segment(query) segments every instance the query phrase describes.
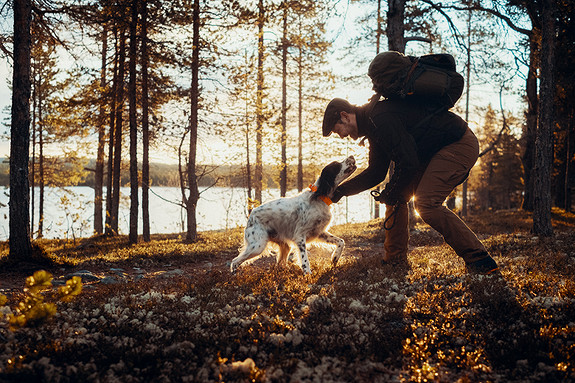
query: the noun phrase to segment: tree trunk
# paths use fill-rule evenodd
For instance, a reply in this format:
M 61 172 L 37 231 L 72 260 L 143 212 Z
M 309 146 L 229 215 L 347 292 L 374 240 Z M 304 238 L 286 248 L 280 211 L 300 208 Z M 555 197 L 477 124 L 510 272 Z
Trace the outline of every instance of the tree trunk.
M 112 207 L 113 203 L 112 199 L 113 191 L 113 176 L 114 170 L 113 163 L 115 139 L 116 132 L 115 125 L 116 103 L 117 99 L 116 95 L 119 81 L 118 76 L 118 31 L 116 27 L 114 27 L 115 46 L 116 50 L 114 59 L 113 80 L 110 98 L 109 134 L 108 141 L 108 153 L 107 176 L 106 183 L 107 187 L 106 200 L 105 234 L 108 235 L 113 235 L 112 228 Z
M 388 40 L 388 50 L 403 53 L 405 52 L 404 25 L 405 4 L 406 0 L 388 0 L 387 25 L 386 33 Z M 410 226 L 413 226 L 415 222 L 415 215 L 413 207 L 413 203 L 409 202 L 408 206 L 409 210 Z M 394 162 L 391 162 L 389 172 L 389 177 L 393 176 L 394 168 Z
M 572 139 L 573 122 L 573 118 L 575 118 L 574 110 L 572 110 L 569 117 L 568 121 L 567 130 L 566 153 L 565 161 L 566 163 L 565 167 L 564 190 L 564 208 L 567 213 L 571 212 L 571 191 L 570 182 L 571 178 L 570 174 L 572 170 L 571 165 L 573 155 L 572 154 L 572 149 L 571 151 L 573 138 Z
M 554 84 L 555 56 L 555 0 L 542 0 L 542 34 L 541 57 L 540 104 L 539 121 L 535 146 L 534 193 L 533 232 L 538 235 L 550 237 L 553 233 L 551 218 L 551 172 L 553 160 L 553 137 L 555 88 Z
M 126 54 L 125 50 L 126 38 L 124 30 L 119 30 L 119 46 L 118 69 L 118 79 L 116 91 L 116 107 L 115 124 L 113 177 L 112 184 L 112 198 L 111 221 L 111 232 L 116 235 L 119 231 L 119 215 L 120 193 L 121 170 L 122 148 L 122 142 L 124 91 L 125 59 Z
M 534 207 L 534 181 L 533 172 L 535 157 L 535 142 L 537 131 L 537 122 L 539 110 L 539 103 L 537 91 L 537 63 L 538 45 L 536 39 L 536 33 L 532 33 L 529 39 L 530 54 L 529 67 L 526 83 L 526 92 L 528 107 L 526 114 L 526 127 L 523 136 L 524 146 L 525 150 L 522 159 L 524 174 L 524 192 L 522 208 L 527 211 L 533 211 Z
M 39 85 L 38 118 L 38 122 L 39 158 L 38 162 L 39 168 L 39 205 L 38 212 L 39 218 L 38 225 L 37 238 L 43 238 L 44 205 L 45 188 L 44 167 L 44 142 L 43 135 L 44 137 L 43 108 L 43 102 L 42 81 L 40 78 Z
M 381 0 L 377 0 L 377 16 L 376 39 L 376 55 L 380 53 L 382 30 L 381 4 Z M 374 219 L 380 217 L 380 204 L 376 201 L 374 204 L 373 217 Z M 378 186 L 376 191 L 380 191 L 380 187 Z
M 246 178 L 248 202 L 248 213 L 251 213 L 252 207 L 252 179 L 251 174 L 250 151 L 250 144 L 249 125 L 250 124 L 246 123 L 245 137 L 246 143 Z M 246 119 L 248 118 L 246 113 Z
M 287 153 L 286 149 L 287 141 L 287 64 L 287 57 L 288 43 L 287 39 L 288 25 L 287 27 L 288 10 L 287 5 L 284 5 L 283 14 L 283 25 L 282 48 L 282 97 L 281 120 L 281 154 L 280 177 L 280 196 L 285 198 L 287 190 Z
M 130 177 L 130 203 L 129 236 L 129 244 L 136 244 L 138 240 L 138 223 L 139 195 L 137 147 L 137 111 L 136 90 L 137 38 L 138 10 L 138 0 L 132 0 L 131 5 L 130 36 L 129 59 L 129 87 L 128 91 L 129 103 L 130 146 L 130 163 L 129 167 Z
M 377 19 L 376 40 L 376 55 L 380 53 L 381 40 L 382 32 L 383 32 L 382 27 L 383 19 L 382 21 L 381 10 L 381 0 L 377 0 Z
M 138 228 L 139 192 L 138 169 L 137 147 L 138 143 L 137 136 L 137 92 L 136 88 L 137 76 L 137 38 L 138 16 L 139 0 L 132 0 L 131 4 L 130 33 L 129 60 L 129 80 L 128 89 L 130 140 L 130 163 L 129 167 L 130 179 L 130 207 L 129 230 L 129 243 L 136 244 L 138 240 Z
M 105 120 L 105 106 L 104 102 L 101 102 L 100 107 L 100 115 L 98 131 L 98 140 L 96 164 L 95 169 L 94 202 L 94 232 L 97 236 L 103 233 L 103 193 L 104 171 L 105 141 L 106 139 L 104 122 Z M 100 85 L 102 92 L 106 86 L 107 45 L 107 40 L 108 36 L 106 23 L 103 24 L 102 39 L 101 72 Z
M 246 49 L 245 56 L 245 64 L 246 72 L 244 78 L 245 102 L 245 125 L 246 161 L 246 181 L 248 202 L 247 205 L 248 214 L 251 213 L 253 203 L 252 194 L 252 175 L 250 157 L 250 152 L 251 148 L 250 143 L 250 130 L 249 107 L 249 91 L 248 91 L 250 84 L 249 76 L 250 66 L 247 50 Z
M 469 113 L 470 91 L 470 83 L 471 61 L 471 36 L 472 30 L 471 25 L 472 11 L 470 10 L 468 14 L 468 25 L 467 54 L 466 77 L 466 98 L 465 121 L 469 121 Z M 465 179 L 462 185 L 462 203 L 461 216 L 466 217 L 468 213 L 468 201 L 467 194 L 468 188 L 468 179 Z
M 263 70 L 264 58 L 264 38 L 263 34 L 264 24 L 264 5 L 263 0 L 259 0 L 258 7 L 258 19 L 257 23 L 258 29 L 258 48 L 257 71 L 256 112 L 256 158 L 254 179 L 255 199 L 257 204 L 261 204 L 262 200 L 263 176 L 262 150 L 263 142 L 263 124 L 264 120 L 263 111 L 263 96 L 264 74 Z
M 303 179 L 303 48 L 300 44 L 299 48 L 298 65 L 298 165 L 297 184 L 298 192 L 302 191 L 304 186 Z M 300 26 L 300 31 L 299 35 L 301 36 L 301 23 Z
M 199 72 L 200 28 L 200 0 L 194 0 L 192 20 L 193 24 L 193 37 L 192 60 L 192 80 L 190 94 L 191 109 L 190 118 L 190 140 L 188 170 L 188 178 L 189 196 L 187 200 L 187 230 L 186 241 L 195 241 L 197 238 L 197 227 L 196 214 L 197 202 L 199 199 L 199 192 L 197 183 L 196 170 L 197 139 L 198 129 L 199 88 Z
M 31 0 L 14 0 L 13 4 L 14 14 L 13 68 L 11 119 L 10 158 L 10 187 L 9 210 L 9 257 L 12 261 L 19 262 L 29 259 L 32 254 L 30 235 L 29 208 L 29 158 L 30 100 L 31 86 L 30 81 L 31 47 L 31 36 L 30 32 L 31 16 Z
M 149 115 L 148 66 L 149 62 L 147 34 L 147 18 L 148 12 L 147 5 L 147 1 L 142 1 L 142 14 L 141 18 L 142 28 L 141 56 L 142 84 L 142 130 L 143 138 L 142 181 L 142 198 L 143 232 L 143 240 L 148 243 L 151 239 L 150 232 L 149 199 L 149 189 L 150 185 L 149 166 L 149 146 L 150 142 L 149 133 Z
M 34 236 L 35 208 L 35 195 L 36 177 L 35 170 L 36 164 L 35 162 L 36 158 L 36 137 L 37 127 L 36 122 L 37 100 L 37 84 L 35 72 L 35 68 L 31 67 L 32 95 L 32 119 L 31 123 L 32 137 L 32 153 L 30 163 L 30 183 L 31 203 L 30 214 L 31 238 L 35 237 Z
M 248 195 L 248 215 L 252 212 L 253 205 L 252 190 L 252 168 L 250 158 L 251 147 L 250 144 L 250 135 L 249 100 L 249 93 L 250 81 L 249 77 L 250 69 L 250 64 L 247 49 L 245 53 L 246 67 L 246 72 L 244 78 L 244 85 L 245 97 L 244 99 L 246 103 L 245 108 L 246 130 L 245 129 L 246 149 L 246 184 Z
M 388 0 L 387 24 L 387 28 L 386 32 L 388 40 L 388 46 L 389 50 L 403 53 L 405 52 L 404 29 L 405 0 Z

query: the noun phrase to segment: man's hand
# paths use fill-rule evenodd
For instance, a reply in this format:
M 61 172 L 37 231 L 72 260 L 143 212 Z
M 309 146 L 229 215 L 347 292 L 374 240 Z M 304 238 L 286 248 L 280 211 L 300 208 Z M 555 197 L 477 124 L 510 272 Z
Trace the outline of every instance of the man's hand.
M 375 200 L 381 203 L 388 205 L 395 205 L 402 201 L 401 200 L 402 198 L 398 195 L 392 191 L 388 190 L 388 188 L 386 188 L 380 192 L 374 190 L 371 193 Z
M 336 188 L 332 197 L 331 198 L 332 203 L 337 203 L 343 196 L 339 190 L 339 189 Z

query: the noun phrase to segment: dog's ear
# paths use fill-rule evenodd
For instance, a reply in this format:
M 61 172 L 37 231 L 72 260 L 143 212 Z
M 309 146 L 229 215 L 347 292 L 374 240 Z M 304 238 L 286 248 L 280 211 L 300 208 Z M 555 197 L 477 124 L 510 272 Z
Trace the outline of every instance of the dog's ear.
M 313 194 L 315 199 L 319 196 L 329 196 L 333 191 L 337 185 L 335 185 L 335 179 L 337 175 L 341 169 L 341 164 L 337 162 L 333 162 L 326 166 L 322 171 L 319 179 L 317 191 Z

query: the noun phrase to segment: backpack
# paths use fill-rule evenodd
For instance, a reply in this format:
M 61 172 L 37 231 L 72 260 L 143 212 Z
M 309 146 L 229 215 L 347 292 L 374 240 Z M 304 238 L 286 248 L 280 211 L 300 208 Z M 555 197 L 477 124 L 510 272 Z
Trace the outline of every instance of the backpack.
M 369 65 L 368 75 L 372 81 L 374 92 L 389 99 L 414 97 L 424 100 L 441 108 L 449 109 L 454 106 L 461 96 L 464 88 L 464 79 L 456 70 L 455 60 L 451 54 L 432 54 L 419 57 L 406 56 L 398 52 L 391 51 L 378 54 Z

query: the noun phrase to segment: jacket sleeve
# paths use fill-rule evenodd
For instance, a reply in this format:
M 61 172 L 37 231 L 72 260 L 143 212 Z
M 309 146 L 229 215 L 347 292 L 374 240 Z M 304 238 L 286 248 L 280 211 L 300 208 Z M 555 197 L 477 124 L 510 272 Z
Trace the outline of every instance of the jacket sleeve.
M 394 161 L 395 165 L 393 175 L 384 189 L 390 200 L 400 201 L 409 198 L 406 195 L 406 190 L 416 176 L 417 172 L 421 165 L 418 157 L 417 146 L 413 136 L 407 131 L 404 120 L 395 114 L 387 113 L 386 114 L 377 116 L 373 119 L 377 129 L 378 134 L 377 139 L 382 148 L 389 153 L 390 160 Z
M 374 187 L 383 181 L 386 177 L 390 162 L 390 160 L 386 153 L 376 149 L 370 139 L 369 141 L 370 145 L 369 152 L 368 167 L 351 179 L 339 185 L 335 191 L 332 200 L 334 203 L 339 201 L 344 196 L 354 195 L 366 190 Z

